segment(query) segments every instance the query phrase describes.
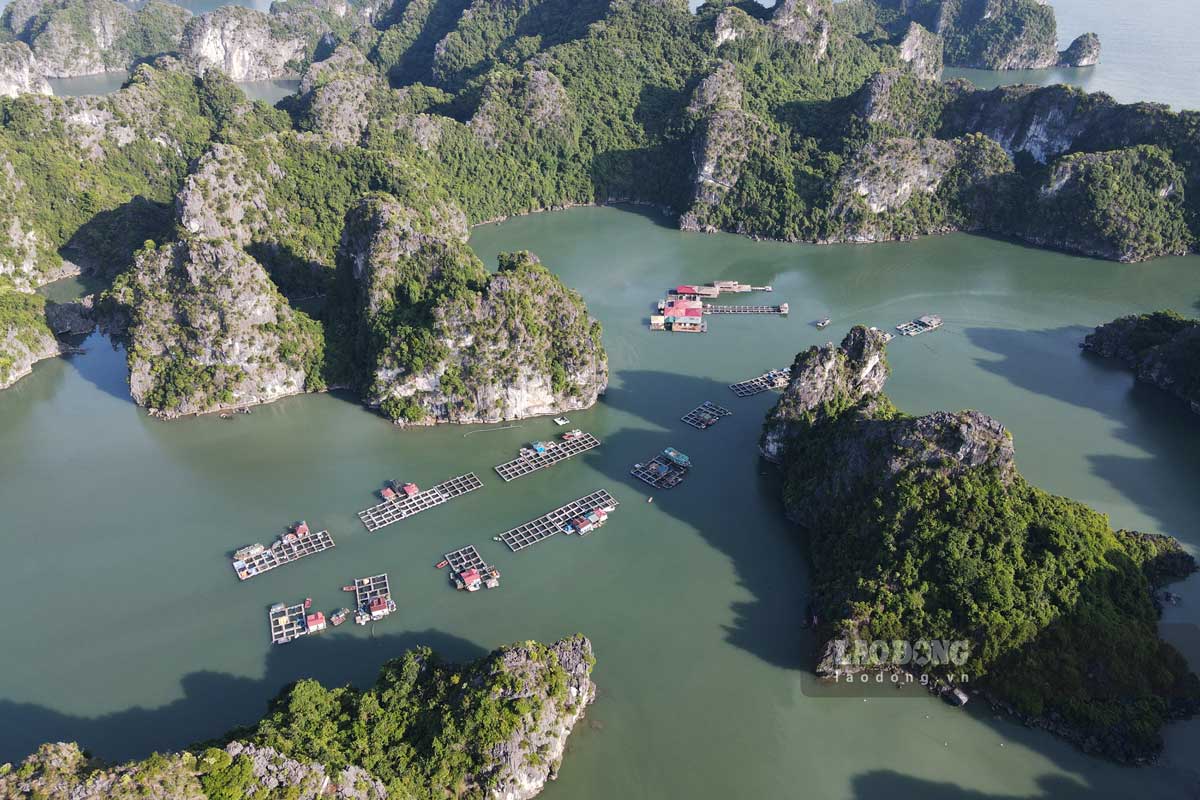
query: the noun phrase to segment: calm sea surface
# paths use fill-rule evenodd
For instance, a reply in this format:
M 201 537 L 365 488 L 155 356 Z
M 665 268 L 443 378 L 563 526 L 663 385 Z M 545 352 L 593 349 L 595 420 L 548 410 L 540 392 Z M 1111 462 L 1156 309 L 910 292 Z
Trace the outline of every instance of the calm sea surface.
M 814 797 L 912 796 L 967 791 L 983 796 L 1186 796 L 1198 779 L 1187 756 L 1200 740 L 1200 724 L 1172 726 L 1164 765 L 1135 772 L 1088 758 L 1052 737 L 994 718 L 979 704 L 960 712 L 929 698 L 814 699 L 801 692 L 813 642 L 799 629 L 807 584 L 802 541 L 782 518 L 774 478 L 755 455 L 755 438 L 773 395 L 737 400 L 726 385 L 788 363 L 798 349 L 839 336 L 855 322 L 889 326 L 930 311 L 946 318 L 944 331 L 892 343 L 890 394 L 905 411 L 980 407 L 1012 428 L 1022 469 L 1031 480 L 1110 513 L 1115 525 L 1176 534 L 1196 549 L 1200 431 L 1195 417 L 1109 363 L 1081 355 L 1076 345 L 1090 326 L 1120 314 L 1169 306 L 1192 312 L 1200 298 L 1200 258 L 1168 259 L 1137 267 L 1080 259 L 963 234 L 896 245 L 812 247 L 680 233 L 655 216 L 631 210 L 579 209 L 477 228 L 472 244 L 486 260 L 508 249 L 531 248 L 581 292 L 604 325 L 613 378 L 604 402 L 571 420 L 604 440 L 602 449 L 507 485 L 490 471 L 526 441 L 556 433 L 549 419 L 525 420 L 519 428 L 453 427 L 401 432 L 344 396 L 290 398 L 229 421 L 211 417 L 165 423 L 146 418 L 127 398 L 123 356 L 96 336 L 85 355 L 46 362 L 0 398 L 0 508 L 5 509 L 0 584 L 0 636 L 6 657 L 0 680 L 0 758 L 16 758 L 43 740 L 74 739 L 110 758 L 179 746 L 254 719 L 282 684 L 308 674 L 330 683 L 369 681 L 380 662 L 419 642 L 464 659 L 509 641 L 585 632 L 596 642 L 599 698 L 579 732 L 551 798 L 794 796 L 801 785 Z M 791 303 L 791 318 L 715 318 L 707 336 L 652 334 L 644 327 L 651 303 L 668 284 L 723 278 L 775 285 L 773 300 Z M 342 604 L 341 584 L 378 570 L 390 573 L 400 612 L 371 631 L 351 625 L 280 648 L 268 645 L 265 612 L 272 602 L 311 597 L 326 612 Z M 354 517 L 384 479 L 395 477 L 428 485 L 471 470 L 482 477 L 485 489 L 372 535 Z M 514 556 L 491 538 L 501 531 L 600 487 L 623 502 L 607 528 L 585 539 L 557 537 Z M 302 517 L 334 534 L 338 548 L 240 585 L 225 555 Z M 472 543 L 504 572 L 502 589 L 470 596 L 454 592 L 433 565 L 445 551 Z M 698 466 L 683 487 L 649 496 L 626 470 L 669 444 L 691 455 Z M 678 417 L 707 398 L 736 412 L 709 431 L 687 429 Z M 1189 581 L 1170 621 L 1197 622 L 1200 582 Z M 828 314 L 835 325 L 819 333 L 810 321 Z

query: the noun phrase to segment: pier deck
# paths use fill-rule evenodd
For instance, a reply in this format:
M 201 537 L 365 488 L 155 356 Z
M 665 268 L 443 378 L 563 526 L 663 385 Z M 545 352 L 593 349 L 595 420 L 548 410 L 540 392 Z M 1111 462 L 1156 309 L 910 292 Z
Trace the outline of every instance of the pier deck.
M 554 447 L 543 454 L 535 454 L 531 456 L 523 456 L 495 467 L 495 470 L 506 483 L 555 464 L 599 446 L 601 442 L 592 435 L 585 432 L 581 438 L 556 442 Z
M 700 430 L 704 430 L 718 422 L 723 417 L 733 415 L 731 411 L 709 401 L 706 401 L 685 415 L 680 419 L 691 426 Z
M 775 369 L 749 380 L 728 385 L 737 397 L 749 397 L 773 389 L 780 389 L 785 388 L 790 378 L 790 369 Z
M 450 479 L 440 484 L 411 496 L 398 497 L 359 512 L 358 516 L 368 531 L 372 532 L 482 487 L 482 483 L 473 472 Z
M 575 517 L 584 515 L 598 508 L 615 508 L 620 504 L 607 490 L 598 490 L 506 532 L 501 534 L 499 538 L 512 552 L 516 552 L 546 539 L 562 531 L 564 523 Z
M 631 475 L 656 488 L 669 489 L 678 485 L 686 476 L 689 469 L 679 466 L 661 454 L 647 462 L 636 464 L 631 470 Z
M 306 613 L 303 603 L 287 606 L 279 604 L 270 608 L 269 617 L 271 640 L 273 644 L 281 644 L 289 642 L 308 633 L 306 618 Z
M 727 305 L 705 304 L 702 312 L 707 315 L 712 314 L 753 314 L 786 315 L 790 312 L 787 304 L 775 305 Z
M 450 570 L 454 573 L 460 573 L 471 568 L 477 569 L 482 573 L 490 570 L 491 566 L 484 561 L 474 546 L 470 545 L 443 555 L 449 563 Z
M 303 535 L 294 535 L 294 541 L 287 542 L 282 539 L 278 540 L 259 554 L 243 559 L 233 559 L 233 566 L 239 579 L 243 581 L 299 559 L 325 551 L 334 547 L 335 543 L 327 530 Z

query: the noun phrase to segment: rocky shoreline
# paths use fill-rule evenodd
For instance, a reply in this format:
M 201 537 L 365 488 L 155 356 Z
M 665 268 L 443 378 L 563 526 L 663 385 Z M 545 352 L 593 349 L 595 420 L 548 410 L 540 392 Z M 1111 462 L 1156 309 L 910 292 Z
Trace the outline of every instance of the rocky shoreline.
M 1184 402 L 1193 413 L 1200 414 L 1200 320 L 1188 319 L 1170 310 L 1148 314 L 1127 316 L 1099 326 L 1083 340 L 1080 346 L 1083 350 L 1104 358 L 1116 359 L 1131 369 L 1139 382 L 1152 385 Z

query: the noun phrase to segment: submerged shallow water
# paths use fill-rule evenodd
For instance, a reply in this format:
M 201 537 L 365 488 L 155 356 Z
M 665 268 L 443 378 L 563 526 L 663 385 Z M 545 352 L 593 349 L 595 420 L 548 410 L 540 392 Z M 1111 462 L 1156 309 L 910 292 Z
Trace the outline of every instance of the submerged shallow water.
M 282 684 L 309 674 L 329 683 L 370 682 L 380 662 L 415 644 L 429 644 L 451 658 L 470 658 L 509 641 L 585 632 L 596 644 L 599 698 L 573 737 L 561 776 L 546 798 L 815 796 L 819 797 L 938 796 L 1185 797 L 1195 790 L 1200 723 L 1171 726 L 1163 765 L 1135 771 L 1089 758 L 1051 737 L 993 717 L 978 702 L 958 711 L 926 696 L 837 699 L 807 697 L 802 690 L 813 643 L 800 628 L 807 583 L 803 542 L 782 517 L 775 478 L 754 452 L 759 427 L 775 395 L 736 399 L 726 385 L 788 363 L 799 349 L 842 336 L 853 322 L 889 326 L 927 312 L 944 316 L 945 330 L 889 345 L 891 398 L 907 412 L 978 407 L 1012 429 L 1020 467 L 1030 480 L 1109 513 L 1115 525 L 1176 534 L 1196 553 L 1200 426 L 1180 405 L 1076 348 L 1088 327 L 1122 314 L 1167 306 L 1194 312 L 1200 299 L 1200 257 L 1129 266 L 1076 258 L 963 234 L 892 245 L 814 247 L 681 233 L 652 214 L 607 208 L 542 214 L 476 229 L 471 243 L 487 261 L 503 250 L 530 248 L 583 295 L 604 326 L 613 379 L 605 399 L 571 421 L 603 439 L 602 448 L 507 485 L 490 470 L 527 441 L 557 433 L 549 419 L 526 420 L 513 429 L 480 426 L 401 431 L 340 395 L 291 398 L 228 421 L 209 416 L 163 423 L 146 417 L 128 400 L 122 354 L 94 336 L 85 355 L 46 362 L 0 397 L 1 608 L 0 761 L 16 759 L 44 740 L 75 740 L 110 759 L 181 746 L 257 718 Z M 771 301 L 791 303 L 790 318 L 713 318 L 707 335 L 650 333 L 645 326 L 653 302 L 669 284 L 725 278 L 775 286 Z M 310 596 L 326 612 L 343 604 L 342 583 L 380 570 L 390 574 L 400 612 L 370 631 L 350 625 L 282 647 L 268 645 L 266 608 Z M 471 470 L 484 479 L 484 489 L 372 535 L 354 517 L 385 479 L 396 477 L 428 485 Z M 557 537 L 515 555 L 490 539 L 499 532 L 600 487 L 623 502 L 607 527 L 585 539 Z M 336 549 L 239 584 L 226 555 L 302 517 L 335 535 Z M 472 543 L 504 572 L 501 589 L 469 596 L 454 592 L 433 565 L 445 551 Z M 685 485 L 653 496 L 626 471 L 668 444 L 691 455 L 697 466 Z M 706 432 L 686 428 L 678 417 L 707 398 L 736 412 Z M 1175 587 L 1185 600 L 1167 621 L 1196 624 L 1200 581 Z M 810 322 L 827 314 L 834 326 L 818 332 Z

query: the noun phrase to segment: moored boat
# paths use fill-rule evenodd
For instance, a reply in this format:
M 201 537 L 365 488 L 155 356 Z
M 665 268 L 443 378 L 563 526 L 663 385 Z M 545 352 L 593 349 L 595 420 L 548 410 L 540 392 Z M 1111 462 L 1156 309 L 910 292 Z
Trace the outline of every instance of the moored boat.
M 342 608 L 332 614 L 330 618 L 332 625 L 336 627 L 344 623 L 350 613 L 350 609 L 346 608 Z
M 435 564 L 437 569 L 442 569 L 449 565 L 449 561 L 444 559 Z

